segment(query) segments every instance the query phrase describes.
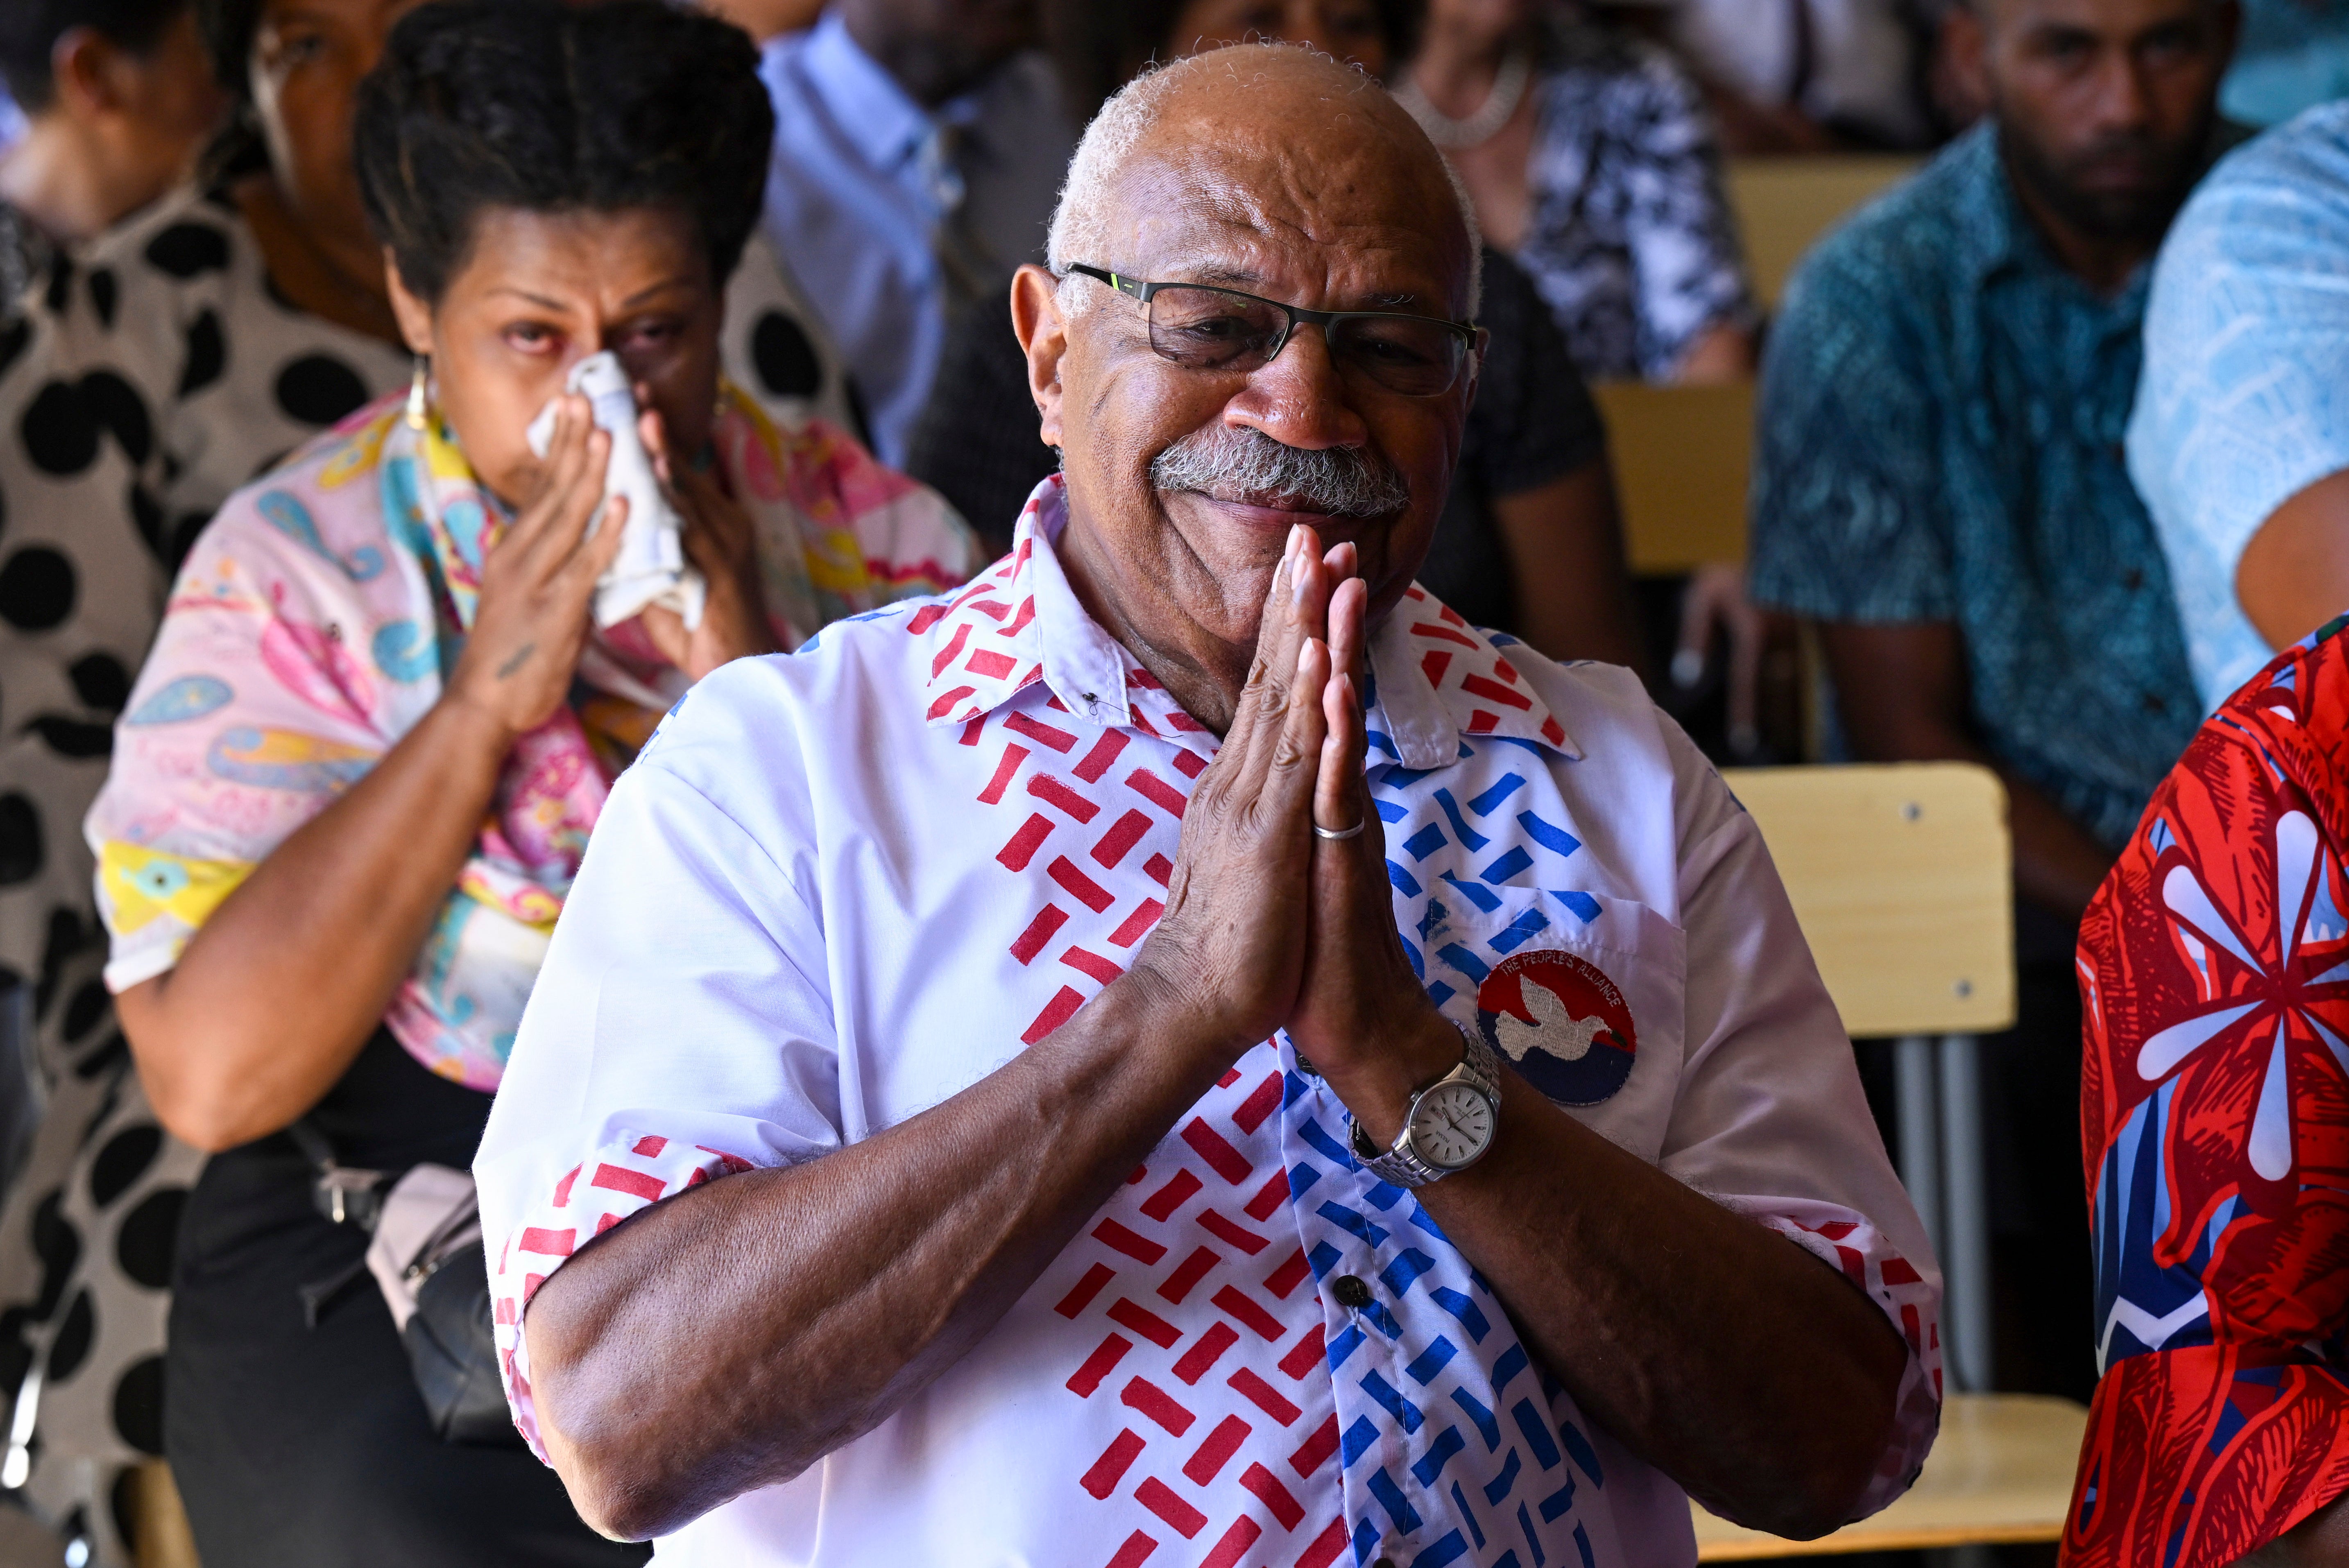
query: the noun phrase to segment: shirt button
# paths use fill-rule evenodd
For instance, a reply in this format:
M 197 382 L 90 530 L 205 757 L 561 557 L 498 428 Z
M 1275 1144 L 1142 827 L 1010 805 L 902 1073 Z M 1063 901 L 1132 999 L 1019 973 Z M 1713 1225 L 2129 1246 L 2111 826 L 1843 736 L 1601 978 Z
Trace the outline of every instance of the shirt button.
M 2144 572 L 2138 568 L 2130 568 L 2122 576 L 2122 584 L 2127 590 L 2134 592 L 2142 587 L 2144 581 Z
M 2166 709 L 2166 702 L 2158 695 L 2148 693 L 2143 698 L 2143 708 L 2148 714 L 2162 714 Z
M 1373 1296 L 1368 1285 L 1357 1276 L 1348 1274 L 1339 1276 L 1332 1284 L 1332 1295 L 1340 1305 L 1350 1309 L 1359 1309 L 1370 1305 Z

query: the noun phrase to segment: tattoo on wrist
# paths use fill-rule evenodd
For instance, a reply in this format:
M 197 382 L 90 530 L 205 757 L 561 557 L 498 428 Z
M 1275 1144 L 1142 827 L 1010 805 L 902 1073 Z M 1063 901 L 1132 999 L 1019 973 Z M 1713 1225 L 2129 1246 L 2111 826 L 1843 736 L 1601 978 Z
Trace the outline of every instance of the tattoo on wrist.
M 532 657 L 535 651 L 535 643 L 532 642 L 524 645 L 496 670 L 496 677 L 502 680 L 509 677 Z

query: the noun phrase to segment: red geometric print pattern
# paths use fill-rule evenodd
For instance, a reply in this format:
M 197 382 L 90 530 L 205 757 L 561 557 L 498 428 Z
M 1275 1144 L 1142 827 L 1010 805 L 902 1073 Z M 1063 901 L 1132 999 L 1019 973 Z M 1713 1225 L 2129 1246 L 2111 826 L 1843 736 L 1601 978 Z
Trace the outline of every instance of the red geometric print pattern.
M 2280 656 L 2218 709 L 2162 785 L 2083 921 L 2078 958 L 2084 997 L 2083 1132 L 2098 1264 L 2099 1346 L 2106 1368 L 2095 1394 L 2063 1553 L 2070 1568 L 2217 1568 L 2256 1551 L 2349 1489 L 2349 645 L 2343 618 Z
M 1071 711 L 1057 694 L 1027 694 L 1044 676 L 1037 647 L 1032 529 L 1039 515 L 1060 502 L 1057 479 L 1029 500 L 1015 550 L 948 601 L 916 611 L 904 626 L 931 647 L 926 711 L 933 723 L 959 725 L 961 744 L 986 749 L 995 758 L 978 800 L 1005 810 L 1008 827 L 996 860 L 1028 886 L 1030 865 L 1040 865 L 1056 890 L 1010 947 L 1020 963 L 1061 976 L 1023 1032 L 1024 1044 L 1048 1036 L 1125 968 L 1122 961 L 1158 919 L 1189 789 L 1220 745 L 1124 649 L 1094 630 L 1101 678 L 1092 696 L 1101 702 L 1089 725 L 1057 721 Z M 1503 654 L 1415 583 L 1395 614 L 1408 623 L 1412 656 L 1439 697 L 1452 693 L 1466 709 L 1463 733 L 1565 747 L 1568 738 Z M 1103 882 L 1131 863 L 1155 885 L 1116 897 Z M 1081 746 L 1078 733 L 1110 720 L 1121 709 L 1135 733 L 1112 726 Z
M 1413 583 L 1397 613 L 1410 617 L 1409 631 L 1423 648 L 1419 665 L 1436 693 L 1456 692 L 1470 700 L 1470 710 L 1462 730 L 1470 737 L 1508 733 L 1514 727 L 1509 719 L 1539 719 L 1531 727 L 1540 738 L 1555 748 L 1567 744 L 1566 733 L 1553 717 L 1540 710 L 1515 667 L 1485 639 L 1476 635 L 1458 614 Z
M 581 1244 L 654 1204 L 711 1179 L 751 1170 L 752 1163 L 737 1156 L 655 1135 L 624 1131 L 559 1180 L 546 1200 L 501 1247 L 491 1270 L 494 1339 L 506 1393 L 518 1428 L 533 1453 L 546 1461 L 530 1388 L 527 1344 L 520 1330 L 523 1313 L 538 1288 Z
M 1119 1401 L 1128 1415 L 1112 1440 L 1081 1465 L 1076 1485 L 1097 1504 L 1130 1498 L 1152 1519 L 1126 1537 L 1107 1562 L 1126 1568 L 1152 1561 L 1328 1568 L 1348 1546 L 1338 1462 L 1339 1428 L 1322 1355 L 1326 1314 L 1288 1213 L 1288 1184 L 1277 1138 L 1258 1137 L 1280 1107 L 1282 1078 L 1278 1052 L 1267 1043 L 1247 1055 L 1161 1145 L 1055 1268 L 1081 1272 L 1053 1308 L 1078 1327 L 1084 1348 L 1063 1384 L 1074 1398 Z M 1243 1149 L 1271 1155 L 1259 1165 Z
M 1866 1218 L 1836 1205 L 1781 1197 L 1765 1211 L 1730 1199 L 1727 1205 L 1786 1237 L 1839 1270 L 1885 1311 L 1899 1328 L 1911 1352 L 1910 1368 L 1898 1392 L 1897 1426 L 1911 1429 L 1936 1430 L 1942 1397 L 1942 1359 L 1939 1339 L 1938 1295 L 1920 1273 Z M 1913 1484 L 1922 1450 L 1894 1443 L 1882 1455 L 1876 1480 L 1862 1506 L 1888 1501 Z

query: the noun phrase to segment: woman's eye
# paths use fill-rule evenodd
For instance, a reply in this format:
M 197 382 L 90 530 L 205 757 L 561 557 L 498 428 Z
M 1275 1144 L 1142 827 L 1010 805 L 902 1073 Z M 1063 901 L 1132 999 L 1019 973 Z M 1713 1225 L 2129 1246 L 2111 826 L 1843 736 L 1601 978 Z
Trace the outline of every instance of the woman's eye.
M 673 322 L 641 323 L 632 326 L 624 334 L 624 341 L 630 346 L 649 347 L 663 346 L 676 340 L 680 335 L 681 328 Z
M 316 62 L 326 53 L 327 42 L 323 35 L 315 33 L 287 33 L 277 35 L 266 50 L 266 62 L 269 67 L 280 71 Z
M 549 351 L 558 345 L 558 336 L 554 331 L 539 324 L 524 323 L 507 326 L 503 335 L 508 344 L 527 353 L 542 353 Z

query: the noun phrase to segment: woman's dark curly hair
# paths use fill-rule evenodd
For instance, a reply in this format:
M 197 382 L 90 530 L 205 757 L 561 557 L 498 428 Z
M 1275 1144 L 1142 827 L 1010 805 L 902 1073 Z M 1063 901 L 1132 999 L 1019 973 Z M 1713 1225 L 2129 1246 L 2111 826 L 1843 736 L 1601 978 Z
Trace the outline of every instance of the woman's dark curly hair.
M 750 39 L 733 25 L 654 0 L 609 0 L 585 5 L 556 0 L 442 0 L 412 12 L 393 28 L 381 62 L 361 85 L 352 142 L 360 189 L 369 220 L 395 257 L 404 286 L 431 303 L 465 262 L 477 215 L 489 207 L 550 212 L 667 208 L 692 219 L 717 281 L 732 273 L 760 214 L 775 122 Z

